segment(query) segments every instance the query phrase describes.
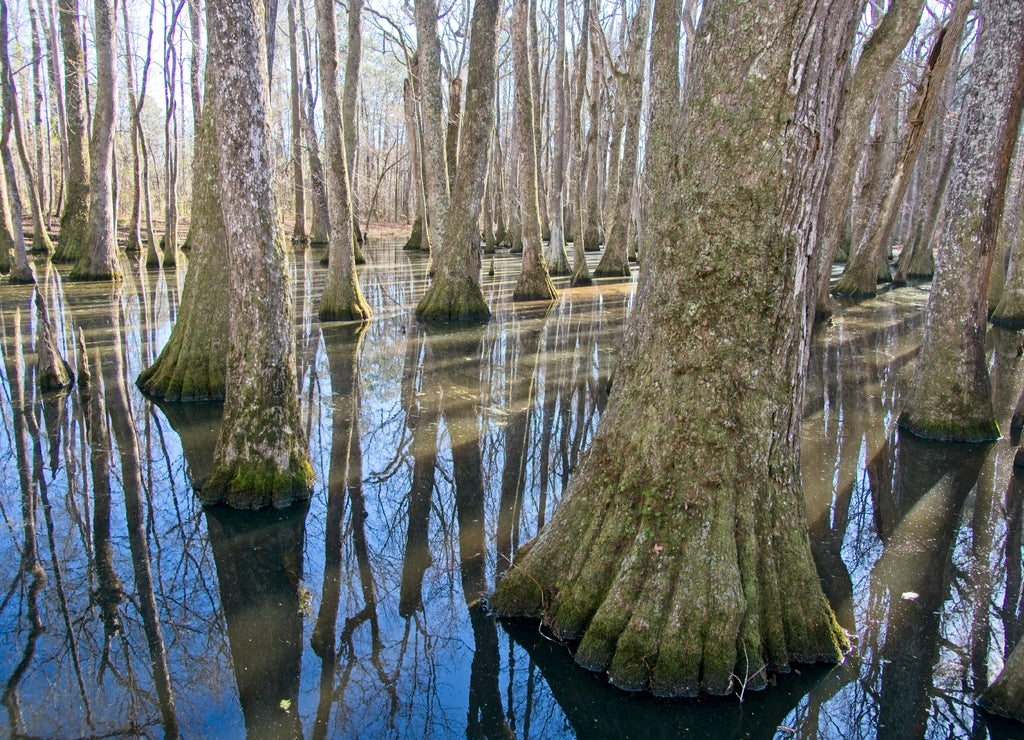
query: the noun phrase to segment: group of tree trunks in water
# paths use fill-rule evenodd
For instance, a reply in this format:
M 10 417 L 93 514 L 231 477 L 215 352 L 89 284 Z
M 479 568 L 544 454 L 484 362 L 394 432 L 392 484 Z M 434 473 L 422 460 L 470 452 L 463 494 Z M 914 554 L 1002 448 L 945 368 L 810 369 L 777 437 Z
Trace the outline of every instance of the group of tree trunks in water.
M 924 0 L 892 0 L 853 65 L 851 59 L 865 1 L 705 0 L 696 30 L 691 2 L 643 0 L 632 17 L 620 80 L 630 95 L 642 100 L 645 30 L 651 15 L 650 112 L 645 151 L 648 188 L 637 297 L 607 411 L 551 522 L 514 556 L 489 601 L 496 615 L 540 619 L 551 633 L 575 644 L 577 662 L 626 689 L 676 697 L 760 687 L 794 661 L 841 661 L 849 645 L 820 587 L 809 544 L 800 477 L 799 445 L 805 369 L 814 317 L 829 314 L 829 277 L 851 198 L 859 149 L 880 106 L 881 84 L 917 26 Z M 238 508 L 281 507 L 310 496 L 313 479 L 295 395 L 295 355 L 284 245 L 272 188 L 267 99 L 274 17 L 258 0 L 207 0 L 209 59 L 194 165 L 195 198 L 189 240 L 193 253 L 176 325 L 158 360 L 138 378 L 144 392 L 167 401 L 224 400 L 223 422 L 211 476 L 197 483 L 203 503 L 225 502 Z M 980 0 L 970 79 L 953 146 L 938 182 L 946 197 L 921 353 L 899 423 L 921 437 L 976 442 L 997 437 L 984 352 L 990 281 L 1024 97 L 1024 6 L 1011 0 Z M 490 311 L 481 287 L 480 221 L 493 127 L 500 3 L 482 0 L 474 3 L 464 110 L 454 147 L 444 133 L 436 2 L 417 0 L 414 8 L 424 196 L 423 238 L 431 253 L 431 285 L 415 310 L 423 321 L 487 320 Z M 321 320 L 365 322 L 372 316 L 355 277 L 359 256 L 350 178 L 361 3 L 351 3 L 344 96 L 338 93 L 334 4 L 316 0 L 329 220 L 327 277 L 319 309 Z M 91 142 L 85 151 L 80 87 L 66 81 L 78 181 L 69 191 L 59 244 L 66 253 L 82 242 L 72 277 L 118 278 L 110 181 L 115 103 L 113 9 L 108 0 L 95 0 L 97 78 Z M 511 31 L 521 203 L 522 267 L 513 300 L 555 300 L 548 264 L 566 273 L 561 180 L 548 194 L 552 241 L 543 251 L 533 52 L 527 0 L 513 0 Z M 972 3 L 957 0 L 934 43 L 887 181 L 835 292 L 841 296 L 874 293 L 876 274 L 912 171 L 957 58 Z M 4 122 L 0 138 L 16 248 L 11 280 L 30 280 L 10 138 L 18 123 L 7 46 L 6 3 L 0 3 Z M 985 701 L 998 712 L 1019 714 L 1023 659 L 1016 651 Z M 75 2 L 61 2 L 65 65 L 81 65 Z M 628 274 L 627 237 L 612 228 L 601 274 Z M 1011 270 L 995 320 L 1024 323 Z M 590 281 L 583 253 L 586 224 L 575 230 L 573 285 Z M 628 222 L 629 158 L 619 171 L 616 226 Z M 623 121 L 625 154 L 637 157 L 640 104 Z M 579 117 L 581 98 L 570 107 L 560 86 L 557 118 Z M 681 24 L 686 23 L 686 89 L 680 78 Z M 558 44 L 564 56 L 564 3 L 558 2 Z

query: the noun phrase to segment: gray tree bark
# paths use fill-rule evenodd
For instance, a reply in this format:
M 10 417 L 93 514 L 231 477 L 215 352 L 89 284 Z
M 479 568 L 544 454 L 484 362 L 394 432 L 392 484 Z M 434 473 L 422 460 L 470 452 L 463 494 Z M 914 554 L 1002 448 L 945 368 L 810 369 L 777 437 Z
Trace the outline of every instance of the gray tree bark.
M 282 506 L 311 495 L 313 476 L 297 400 L 292 308 L 285 257 L 273 199 L 267 118 L 266 55 L 262 8 L 257 0 L 207 0 L 207 21 L 210 37 L 210 67 L 214 74 L 213 97 L 222 212 L 227 230 L 229 263 L 228 282 L 229 344 L 224 415 L 216 449 L 213 473 L 199 494 L 203 503 L 225 502 L 237 508 L 258 508 L 268 505 Z
M 465 114 L 461 128 L 461 156 L 455 175 L 448 223 L 440 242 L 433 251 L 432 283 L 416 308 L 417 318 L 434 321 L 487 320 L 491 315 L 480 284 L 481 259 L 478 226 L 488 167 L 490 144 L 495 115 L 494 98 L 496 79 L 497 44 L 500 4 L 499 0 L 477 0 L 473 10 L 466 91 Z
M 450 187 L 446 159 L 441 89 L 440 46 L 437 31 L 437 20 L 438 16 L 436 0 L 416 0 L 414 4 L 414 17 L 417 33 L 417 82 L 416 87 L 420 101 L 425 189 L 426 197 L 424 232 L 427 236 L 426 243 L 431 250 L 445 232 L 450 204 Z
M 812 261 L 815 278 L 815 313 L 818 318 L 827 318 L 832 312 L 830 285 L 831 268 L 837 254 L 851 201 L 853 183 L 862 150 L 886 75 L 916 29 L 924 4 L 924 0 L 894 0 L 866 43 L 855 68 L 851 73 L 844 93 L 835 160 L 829 175 L 823 226 L 822 248 Z
M 515 80 L 514 113 L 520 134 L 519 165 L 523 251 L 521 271 L 513 292 L 513 300 L 555 300 L 557 294 L 548 272 L 541 241 L 541 224 L 538 185 L 538 160 L 535 134 L 535 110 L 532 89 L 532 63 L 527 35 L 529 27 L 529 0 L 514 0 L 511 32 Z
M 116 85 L 115 52 L 116 24 L 112 4 L 107 0 L 94 0 L 94 30 L 97 77 L 90 146 L 89 209 L 90 242 L 78 259 L 70 275 L 71 279 L 96 280 L 122 279 L 118 262 L 113 187 L 114 145 L 116 105 Z
M 372 313 L 361 292 L 356 275 L 354 220 L 352 194 L 343 135 L 344 119 L 337 87 L 337 35 L 332 0 L 315 0 L 317 31 L 320 42 L 320 83 L 324 114 L 328 202 L 331 225 L 328 248 L 328 270 L 318 312 L 320 320 L 368 320 Z M 350 80 L 354 87 L 358 85 L 358 80 Z
M 1008 168 L 1019 129 L 1024 85 L 1024 4 L 1010 0 L 986 0 L 980 4 L 976 53 L 961 119 L 948 190 L 945 221 L 938 249 L 937 268 L 929 298 L 921 352 L 898 424 L 920 437 L 972 441 L 998 439 L 999 433 L 993 410 L 984 347 L 987 324 L 987 291 L 997 234 L 1003 211 Z
M 540 617 L 557 635 L 581 639 L 575 660 L 591 670 L 606 672 L 615 686 L 669 696 L 728 692 L 736 675 L 748 688 L 765 686 L 767 668 L 785 668 L 790 661 L 840 660 L 847 643 L 821 590 L 809 547 L 799 471 L 799 436 L 810 322 L 808 252 L 813 249 L 824 181 L 832 151 L 842 77 L 857 26 L 857 0 L 820 6 L 811 2 L 706 1 L 689 73 L 683 117 L 679 117 L 679 2 L 655 2 L 648 170 L 653 188 L 649 216 L 649 235 L 635 308 L 619 360 L 616 384 L 592 446 L 549 524 L 521 550 L 490 603 L 498 614 Z M 733 454 L 737 437 L 744 440 L 743 455 Z M 694 167 L 693 162 L 716 162 L 715 167 Z
M 89 172 L 91 168 L 87 139 L 84 81 L 85 73 L 85 61 L 81 41 L 78 4 L 77 0 L 58 0 L 60 34 L 63 53 L 63 67 L 69 166 L 64 209 L 62 214 L 57 247 L 52 257 L 54 262 L 75 262 L 88 242 L 89 234 Z

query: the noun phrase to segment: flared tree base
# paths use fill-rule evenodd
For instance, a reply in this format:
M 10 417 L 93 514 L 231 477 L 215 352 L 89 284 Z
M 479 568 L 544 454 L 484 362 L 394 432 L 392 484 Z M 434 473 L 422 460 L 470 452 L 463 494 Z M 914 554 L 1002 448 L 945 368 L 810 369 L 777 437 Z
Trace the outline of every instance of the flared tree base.
M 223 503 L 238 509 L 258 509 L 270 506 L 281 509 L 294 502 L 310 498 L 315 477 L 309 460 L 292 459 L 287 470 L 281 470 L 268 461 L 243 462 L 237 460 L 229 466 L 215 467 L 209 479 L 196 489 L 201 504 L 208 505 Z
M 318 311 L 318 318 L 322 321 L 368 321 L 372 316 L 372 310 L 357 287 L 328 292 L 325 288 Z
M 941 417 L 925 417 L 905 411 L 898 417 L 897 423 L 899 428 L 923 439 L 938 441 L 947 441 L 971 443 L 987 443 L 996 441 L 1001 438 L 1001 432 L 995 419 L 989 414 L 974 415 L 968 414 L 951 414 Z
M 584 669 L 607 673 L 612 684 L 629 691 L 649 691 L 657 696 L 674 697 L 761 689 L 767 684 L 769 671 L 788 671 L 790 662 L 841 662 L 849 643 L 819 587 L 805 531 L 795 526 L 781 530 L 767 521 L 781 508 L 796 506 L 795 491 L 780 492 L 781 499 L 736 507 L 745 494 L 719 489 L 695 499 L 680 492 L 693 488 L 665 480 L 641 480 L 630 455 L 607 449 L 599 438 L 550 524 L 536 539 L 521 548 L 489 603 L 498 616 L 537 618 L 559 638 L 580 641 L 574 658 Z
M 512 301 L 549 300 L 556 300 L 559 295 L 546 271 L 540 274 L 532 275 L 522 274 L 517 282 L 512 295 Z
M 478 282 L 468 277 L 455 280 L 435 280 L 418 304 L 416 310 L 416 317 L 425 322 L 480 321 L 488 321 L 491 315 L 488 305 Z

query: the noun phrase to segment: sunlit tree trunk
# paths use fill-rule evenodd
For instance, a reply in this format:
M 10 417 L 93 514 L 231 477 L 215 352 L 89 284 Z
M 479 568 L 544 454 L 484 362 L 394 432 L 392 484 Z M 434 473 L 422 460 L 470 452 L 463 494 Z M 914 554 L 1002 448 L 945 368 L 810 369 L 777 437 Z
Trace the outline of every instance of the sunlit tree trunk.
M 489 318 L 490 312 L 480 284 L 480 244 L 478 224 L 487 173 L 489 148 L 494 120 L 494 99 L 497 53 L 497 38 L 500 4 L 497 0 L 479 0 L 474 4 L 466 92 L 466 111 L 461 130 L 461 157 L 456 172 L 447 227 L 433 251 L 433 282 L 417 306 L 416 313 L 419 318 L 430 320 L 476 320 Z
M 225 502 L 239 508 L 257 508 L 272 504 L 279 507 L 310 495 L 313 478 L 295 390 L 295 351 L 292 330 L 292 309 L 285 258 L 273 200 L 267 117 L 266 57 L 261 8 L 257 0 L 207 0 L 207 24 L 210 35 L 210 67 L 217 80 L 212 87 L 222 212 L 227 232 L 229 261 L 228 280 L 229 345 L 224 417 L 216 449 L 213 474 L 200 492 L 203 503 Z
M 411 234 L 403 247 L 407 250 L 419 250 L 426 245 L 423 235 L 423 218 L 424 188 L 422 162 L 420 152 L 420 139 L 413 80 L 407 77 L 403 85 L 403 97 L 406 131 L 411 167 L 411 184 L 414 218 Z M 410 64 L 414 71 L 418 65 L 414 60 Z
M 565 246 L 564 213 L 563 201 L 565 188 L 566 148 L 570 140 L 566 107 L 567 87 L 567 77 L 565 61 L 566 53 L 566 0 L 557 0 L 557 34 L 554 79 L 554 92 L 553 145 L 550 181 L 548 191 L 547 210 L 550 227 L 550 234 L 546 257 L 550 274 L 554 276 L 568 275 L 571 271 Z
M 77 0 L 58 0 L 60 32 L 63 55 L 63 67 L 69 166 L 64 209 L 62 214 L 57 248 L 53 256 L 53 261 L 74 262 L 88 243 L 89 233 L 89 180 L 90 162 L 87 138 L 84 82 L 85 72 L 85 61 L 81 41 L 78 4 Z
M 498 614 L 540 617 L 558 636 L 581 639 L 575 660 L 592 671 L 606 671 L 615 686 L 669 696 L 728 692 L 736 676 L 748 688 L 765 686 L 767 668 L 786 668 L 790 661 L 840 660 L 847 643 L 821 590 L 810 551 L 799 472 L 800 421 L 810 325 L 808 253 L 812 250 L 824 181 L 832 150 L 843 67 L 850 54 L 857 22 L 856 0 L 823 7 L 811 2 L 705 1 L 682 113 L 679 117 L 679 2 L 655 2 L 652 68 L 652 114 L 647 153 L 652 192 L 640 287 L 616 373 L 615 386 L 594 441 L 549 524 L 521 550 L 490 603 Z
M 349 177 L 352 223 L 352 228 L 355 238 L 353 247 L 356 264 L 365 263 L 359 244 L 363 240 L 358 221 L 355 161 L 358 138 L 357 105 L 360 86 L 360 75 L 362 48 L 362 30 L 361 19 L 363 7 L 363 0 L 351 0 L 348 4 L 347 25 L 347 39 L 344 82 L 342 94 L 341 116 L 344 138 L 346 167 Z
M 317 0 L 315 5 L 318 37 L 320 42 L 320 79 L 324 113 L 326 154 L 327 158 L 327 182 L 331 227 L 328 246 L 329 266 L 318 313 L 321 320 L 368 320 L 372 313 L 361 292 L 356 275 L 355 236 L 352 227 L 354 220 L 352 195 L 343 137 L 344 119 L 337 88 L 337 35 L 332 0 Z
M 532 62 L 529 51 L 528 35 L 529 23 L 529 0 L 514 0 L 511 32 L 515 79 L 514 112 L 519 133 L 520 152 L 519 175 L 523 248 L 521 272 L 513 292 L 513 300 L 555 300 L 557 294 L 548 272 L 541 241 L 541 224 L 538 188 L 538 155 L 535 143 L 535 109 L 532 91 Z
M 651 4 L 650 0 L 643 0 L 631 22 L 627 49 L 624 53 L 626 68 L 619 81 L 622 99 L 618 109 L 624 119 L 622 151 L 616 175 L 616 185 L 611 195 L 614 201 L 610 210 L 612 217 L 606 240 L 605 252 L 594 273 L 597 277 L 629 277 L 631 273 L 629 263 L 629 247 L 633 194 L 638 175 L 637 169 L 643 96 L 645 54 Z M 619 151 L 618 142 L 613 138 L 613 151 Z
M 185 242 L 190 246 L 190 261 L 184 284 L 176 321 L 169 338 L 156 361 L 142 372 L 136 382 L 145 393 L 168 402 L 224 400 L 229 327 L 228 286 L 223 277 L 229 273 L 226 231 L 222 216 L 213 109 L 206 104 L 197 134 L 193 164 L 193 203 L 189 234 Z M 205 100 L 213 100 L 212 86 L 215 81 L 207 66 Z
M 324 246 L 328 244 L 330 225 L 326 188 L 326 180 L 320 153 L 319 143 L 314 125 L 315 115 L 315 102 L 312 81 L 312 60 L 308 36 L 304 2 L 299 2 L 299 27 L 302 32 L 304 59 L 304 73 L 302 130 L 308 152 L 310 175 L 311 217 L 309 235 L 310 244 L 316 246 Z
M 450 183 L 446 159 L 441 90 L 440 47 L 437 30 L 438 13 L 436 0 L 416 0 L 414 4 L 414 17 L 417 33 L 417 90 L 420 102 L 424 171 L 424 182 L 426 197 L 424 232 L 427 236 L 428 249 L 432 249 L 446 230 L 450 205 Z
M 899 422 L 902 427 L 922 437 L 970 441 L 998 439 L 999 433 L 994 415 L 984 343 L 987 326 L 987 290 L 998 230 L 1002 217 L 1009 166 L 1020 125 L 1022 99 L 1024 95 L 1024 4 L 1010 0 L 994 0 L 980 4 L 976 57 L 971 69 L 971 82 L 962 111 L 947 197 L 945 222 L 938 248 L 937 268 L 929 298 L 920 355 Z
M 97 78 L 90 150 L 90 204 L 89 208 L 90 242 L 79 257 L 70 278 L 91 280 L 122 279 L 118 262 L 113 191 L 113 171 L 116 100 L 115 61 L 115 18 L 112 5 L 108 0 L 95 0 L 95 34 Z

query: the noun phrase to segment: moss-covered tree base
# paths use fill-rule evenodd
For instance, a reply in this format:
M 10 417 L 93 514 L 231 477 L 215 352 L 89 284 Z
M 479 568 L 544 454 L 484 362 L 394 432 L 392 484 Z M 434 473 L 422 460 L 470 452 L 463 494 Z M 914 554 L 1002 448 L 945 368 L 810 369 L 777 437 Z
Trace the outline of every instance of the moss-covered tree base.
M 36 280 L 31 268 L 27 266 L 20 268 L 16 265 L 11 268 L 11 272 L 8 276 L 8 281 L 13 284 L 35 284 Z
M 67 279 L 73 281 L 118 281 L 123 280 L 124 276 L 119 269 L 107 267 L 97 270 L 88 265 L 82 265 L 81 259 L 69 274 Z
M 840 662 L 849 645 L 818 585 L 804 528 L 772 526 L 767 520 L 778 511 L 799 505 L 793 490 L 781 492 L 776 500 L 750 501 L 747 490 L 723 491 L 721 480 L 682 482 L 669 475 L 649 476 L 630 451 L 607 449 L 608 439 L 599 437 L 550 524 L 518 553 L 491 600 L 491 607 L 500 616 L 537 618 L 560 639 L 579 640 L 575 660 L 590 671 L 607 672 L 611 682 L 622 689 L 670 697 L 728 693 L 741 687 L 758 690 L 766 685 L 769 671 L 788 671 L 790 662 Z
M 1001 435 L 997 422 L 991 415 L 981 414 L 957 416 L 952 414 L 939 417 L 924 418 L 905 410 L 899 417 L 897 423 L 900 428 L 920 438 L 938 441 L 954 441 L 970 443 L 987 443 L 1000 439 Z
M 51 257 L 51 261 L 55 263 L 74 263 L 79 259 L 84 247 L 88 242 L 89 217 L 87 207 L 83 207 L 77 210 L 72 210 L 70 204 L 62 219 L 58 239 L 56 243 L 54 252 Z
M 556 300 L 558 296 L 557 291 L 546 270 L 542 271 L 534 271 L 530 273 L 521 273 L 512 294 L 513 301 L 545 300 Z
M 425 243 L 423 237 L 423 225 L 422 218 L 418 217 L 413 224 L 411 234 L 402 249 L 414 251 L 424 248 Z
M 628 256 L 625 250 L 620 250 L 608 248 L 603 255 L 599 263 L 595 269 L 593 275 L 600 278 L 610 278 L 631 277 L 631 271 Z
M 416 307 L 416 318 L 426 322 L 477 321 L 488 321 L 491 315 L 486 299 L 478 282 L 468 277 L 463 277 L 459 279 L 443 280 L 436 278 Z
M 200 402 L 225 400 L 226 342 L 222 339 L 214 344 L 209 341 L 192 341 L 181 333 L 173 334 L 155 363 L 142 371 L 135 382 L 140 390 L 148 396 L 169 402 Z
M 229 467 L 215 467 L 209 479 L 196 489 L 202 505 L 224 503 L 236 509 L 258 509 L 270 506 L 281 508 L 288 506 L 293 502 L 308 499 L 311 495 L 315 477 L 308 459 L 292 459 L 288 470 L 282 471 L 269 461 L 242 461 L 236 459 Z
M 368 321 L 372 316 L 372 311 L 359 290 L 347 290 L 333 291 L 330 295 L 325 291 L 318 310 L 318 318 L 322 321 Z

